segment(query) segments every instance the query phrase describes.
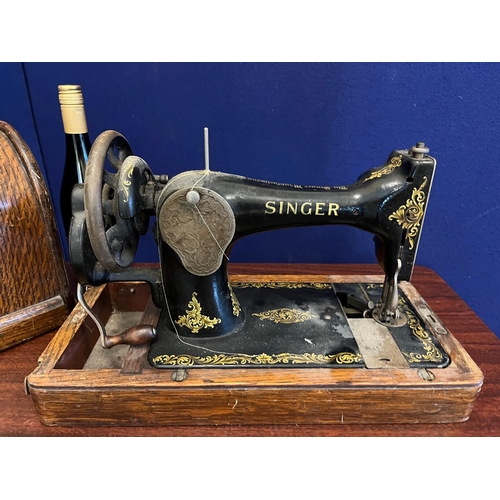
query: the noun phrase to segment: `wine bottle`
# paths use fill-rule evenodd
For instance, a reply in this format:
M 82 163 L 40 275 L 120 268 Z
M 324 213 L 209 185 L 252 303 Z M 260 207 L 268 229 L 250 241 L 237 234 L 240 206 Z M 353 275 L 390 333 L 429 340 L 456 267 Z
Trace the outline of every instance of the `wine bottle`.
M 71 196 L 72 190 L 75 184 L 83 182 L 85 177 L 85 170 L 91 146 L 91 142 L 88 133 L 83 97 L 80 85 L 59 85 L 58 88 L 63 125 L 66 139 L 66 156 L 60 192 L 60 204 L 65 234 L 69 236 L 69 231 L 72 212 L 71 205 Z

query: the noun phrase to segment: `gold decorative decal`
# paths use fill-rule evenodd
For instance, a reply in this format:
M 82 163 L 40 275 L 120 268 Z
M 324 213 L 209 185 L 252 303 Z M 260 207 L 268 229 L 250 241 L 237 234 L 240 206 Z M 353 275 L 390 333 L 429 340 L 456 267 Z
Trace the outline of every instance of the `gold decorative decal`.
M 322 290 L 327 289 L 332 289 L 332 283 L 302 283 L 280 282 L 235 282 L 231 284 L 238 288 L 269 288 L 273 289 L 286 288 L 291 289 L 310 288 Z
M 414 239 L 418 234 L 420 228 L 420 224 L 424 214 L 424 208 L 426 195 L 423 189 L 427 182 L 427 177 L 424 177 L 424 181 L 418 189 L 414 187 L 412 194 L 411 199 L 407 200 L 406 204 L 402 206 L 387 218 L 390 220 L 395 219 L 398 224 L 407 230 L 406 237 L 409 241 L 409 250 L 413 249 L 414 245 Z
M 132 183 L 131 178 L 132 180 L 133 171 L 135 166 L 134 163 L 130 163 L 130 164 L 125 172 L 126 177 L 127 178 L 123 180 L 122 185 L 125 193 L 125 197 L 124 202 L 128 202 L 129 198 L 129 187 L 130 187 Z M 126 179 L 130 179 L 131 180 L 126 180 Z
M 192 333 L 197 333 L 204 328 L 213 328 L 215 324 L 221 323 L 221 319 L 217 318 L 211 319 L 201 313 L 201 306 L 199 302 L 196 298 L 197 293 L 193 292 L 191 301 L 188 304 L 188 308 L 185 316 L 180 316 L 176 323 L 181 326 L 185 326 L 190 329 Z
M 402 154 L 398 157 L 393 157 L 388 165 L 377 170 L 370 175 L 370 176 L 363 180 L 363 182 L 376 178 L 380 178 L 385 175 L 392 173 L 397 167 L 401 166 L 402 162 Z
M 407 305 L 402 297 L 400 297 L 399 306 L 406 316 L 408 321 L 408 325 L 411 329 L 413 334 L 421 341 L 426 354 L 414 353 L 403 353 L 409 363 L 415 363 L 432 361 L 433 362 L 439 362 L 443 360 L 443 355 L 434 344 L 429 334 L 423 328 L 419 320 Z
M 290 324 L 302 322 L 313 318 L 314 316 L 310 312 L 306 312 L 298 311 L 293 309 L 285 308 L 281 308 L 279 309 L 269 310 L 262 313 L 254 313 L 251 315 L 259 317 L 262 320 L 269 320 L 275 323 Z
M 230 295 L 232 303 L 233 309 L 233 313 L 235 316 L 239 316 L 241 312 L 241 307 L 239 302 L 237 298 L 232 289 L 231 285 L 229 284 Z
M 383 283 L 371 283 L 366 286 L 367 289 L 374 289 L 383 288 Z
M 157 364 L 167 365 L 188 366 L 192 366 L 196 364 L 203 365 L 212 365 L 216 366 L 225 365 L 265 365 L 288 364 L 351 364 L 362 361 L 362 356 L 359 354 L 354 354 L 347 352 L 342 352 L 331 355 L 325 355 L 309 353 L 301 354 L 282 353 L 269 355 L 264 353 L 257 355 L 235 354 L 236 355 L 217 354 L 203 357 L 188 355 L 162 355 L 155 357 L 152 361 Z

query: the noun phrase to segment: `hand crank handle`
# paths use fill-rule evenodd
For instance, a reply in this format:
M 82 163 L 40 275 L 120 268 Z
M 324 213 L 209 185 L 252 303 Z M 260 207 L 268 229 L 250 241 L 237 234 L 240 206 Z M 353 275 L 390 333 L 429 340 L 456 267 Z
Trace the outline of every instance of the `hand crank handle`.
M 131 328 L 120 334 L 111 336 L 107 335 L 104 325 L 101 321 L 88 305 L 85 300 L 83 292 L 83 286 L 78 282 L 77 289 L 77 295 L 78 301 L 83 308 L 95 323 L 99 331 L 102 347 L 106 349 L 120 344 L 133 345 L 141 345 L 152 340 L 156 335 L 156 329 L 151 325 L 144 324 L 131 327 Z
M 106 348 L 110 348 L 116 345 L 122 344 L 131 345 L 141 345 L 154 339 L 156 335 L 156 331 L 154 327 L 150 325 L 143 324 L 132 327 L 119 335 L 105 336 L 104 340 Z

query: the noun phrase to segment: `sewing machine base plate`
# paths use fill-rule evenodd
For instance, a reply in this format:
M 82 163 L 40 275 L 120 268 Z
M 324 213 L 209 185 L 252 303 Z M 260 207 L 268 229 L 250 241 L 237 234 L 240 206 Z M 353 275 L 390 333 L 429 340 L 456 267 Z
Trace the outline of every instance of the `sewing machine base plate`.
M 176 335 L 181 328 L 168 328 L 168 311 L 163 311 L 157 326 L 157 339 L 152 344 L 147 357 L 151 365 L 159 369 L 185 366 L 210 368 L 243 366 L 247 368 L 269 366 L 276 367 L 375 368 L 405 367 L 410 368 L 441 368 L 449 364 L 449 358 L 437 339 L 419 317 L 404 293 L 400 291 L 399 302 L 404 324 L 398 327 L 382 326 L 370 317 L 362 317 L 368 300 L 376 304 L 380 299 L 382 288 L 381 283 L 346 283 L 314 282 L 306 283 L 274 282 L 233 282 L 232 289 L 235 314 L 245 316 L 244 326 L 233 334 L 220 337 L 206 338 L 193 336 L 187 338 Z M 201 317 L 203 311 L 201 307 L 192 313 L 194 324 L 199 326 L 199 318 L 195 318 L 195 312 Z M 209 332 L 210 328 L 200 329 Z
M 432 312 L 411 283 L 403 283 L 400 290 L 422 323 L 414 344 L 423 348 L 423 354 L 400 349 L 405 355 L 401 365 L 367 367 L 348 364 L 334 366 L 299 364 L 294 367 L 293 358 L 277 366 L 264 356 L 264 364 L 195 366 L 193 360 L 156 369 L 147 362 L 149 346 L 118 346 L 108 351 L 101 348 L 96 328 L 79 305 L 75 308 L 40 358 L 39 365 L 27 378 L 26 387 L 34 402 L 40 421 L 46 425 L 143 425 L 319 424 L 438 423 L 465 421 L 469 417 L 483 381 L 482 373 L 458 342 Z M 145 283 L 111 283 L 89 290 L 86 295 L 88 303 L 107 324 L 108 334 L 117 333 L 139 322 L 149 306 L 149 288 Z M 238 283 L 289 283 L 289 289 L 306 287 L 313 283 L 332 283 L 340 289 L 347 283 L 376 284 L 381 282 L 381 276 L 358 276 L 306 275 L 302 276 L 232 275 L 233 288 L 238 296 Z M 434 365 L 425 364 L 425 353 L 435 357 L 442 352 L 441 361 L 434 360 Z M 351 349 L 355 355 L 364 342 L 354 343 Z M 370 354 L 365 345 L 363 359 Z

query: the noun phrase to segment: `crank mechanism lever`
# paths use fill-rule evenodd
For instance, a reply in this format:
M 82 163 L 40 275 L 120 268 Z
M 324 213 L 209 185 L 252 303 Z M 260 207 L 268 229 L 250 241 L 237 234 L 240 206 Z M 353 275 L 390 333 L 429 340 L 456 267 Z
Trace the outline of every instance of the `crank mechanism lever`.
M 141 345 L 154 339 L 156 335 L 156 329 L 151 325 L 143 324 L 134 326 L 128 329 L 124 332 L 118 335 L 107 336 L 104 325 L 98 317 L 97 317 L 85 301 L 83 293 L 84 287 L 78 282 L 77 289 L 77 297 L 79 303 L 95 323 L 98 329 L 103 348 L 107 349 L 119 344 L 134 345 Z

